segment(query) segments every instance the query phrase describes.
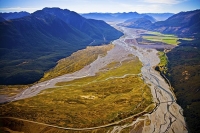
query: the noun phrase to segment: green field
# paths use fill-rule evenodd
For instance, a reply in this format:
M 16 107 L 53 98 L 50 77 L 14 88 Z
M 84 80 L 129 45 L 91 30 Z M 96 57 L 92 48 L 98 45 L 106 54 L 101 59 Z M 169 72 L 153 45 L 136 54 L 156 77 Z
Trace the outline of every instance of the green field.
M 34 97 L 22 100 L 17 101 L 7 104 L 0 106 L 1 116 L 9 116 L 45 123 L 61 126 L 79 128 L 100 126 L 115 122 L 142 112 L 144 113 L 152 111 L 155 106 L 152 102 L 152 98 L 150 88 L 145 84 L 141 78 L 140 71 L 142 65 L 138 58 L 129 56 L 128 60 L 123 61 L 121 66 L 119 62 L 113 62 L 109 64 L 99 72 L 96 76 L 73 80 L 73 81 L 57 83 L 55 88 L 51 88 L 43 91 L 38 95 Z M 131 117 L 129 123 L 133 118 Z
M 156 42 L 160 42 L 172 45 L 178 45 L 180 43 L 179 40 L 179 39 L 181 40 L 185 40 L 190 41 L 193 39 L 185 38 L 178 38 L 177 36 L 168 34 L 164 34 L 157 32 L 148 32 L 147 35 L 143 35 L 142 38 L 147 40 L 150 41 Z

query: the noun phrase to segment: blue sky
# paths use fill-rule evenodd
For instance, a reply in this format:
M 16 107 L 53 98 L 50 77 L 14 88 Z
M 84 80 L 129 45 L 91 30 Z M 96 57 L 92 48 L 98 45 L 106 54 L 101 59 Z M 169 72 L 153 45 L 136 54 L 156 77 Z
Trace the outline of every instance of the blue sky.
M 119 12 L 133 12 L 135 11 L 141 13 L 159 13 L 168 12 L 177 13 L 181 11 L 188 11 L 198 9 L 200 9 L 200 0 L 0 0 L 0 12 L 13 12 L 26 11 L 31 13 L 37 10 L 39 10 L 45 7 L 59 7 L 63 9 L 68 9 L 79 13 L 98 12 L 110 12 L 114 13 Z

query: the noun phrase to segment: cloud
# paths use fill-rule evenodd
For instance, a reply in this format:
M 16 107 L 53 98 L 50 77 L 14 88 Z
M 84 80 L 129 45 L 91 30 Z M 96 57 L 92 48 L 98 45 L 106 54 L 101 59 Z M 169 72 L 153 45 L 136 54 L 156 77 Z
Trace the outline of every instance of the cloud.
M 153 4 L 145 5 L 147 4 L 143 5 L 142 4 L 140 5 L 133 6 L 135 7 L 133 9 L 138 12 L 141 13 L 151 13 L 160 12 L 164 12 L 162 6 L 161 6 L 157 4 Z
M 41 10 L 43 8 L 27 8 L 29 7 L 26 8 L 22 7 L 24 8 L 20 7 L 13 7 L 9 8 L 0 8 L 0 12 L 15 12 L 26 11 L 30 13 L 31 13 L 37 10 Z
M 181 3 L 187 1 L 185 0 L 144 0 L 144 2 L 148 3 L 161 4 L 176 4 Z
M 117 3 L 119 4 L 115 5 L 117 8 L 119 13 L 120 12 L 133 12 L 135 11 L 139 13 L 149 13 L 149 12 L 151 13 L 160 12 L 158 13 L 162 12 L 166 12 L 162 9 L 164 9 L 162 5 L 160 4 L 149 3 L 147 4 L 143 3 L 137 4 L 133 4 L 121 3 Z

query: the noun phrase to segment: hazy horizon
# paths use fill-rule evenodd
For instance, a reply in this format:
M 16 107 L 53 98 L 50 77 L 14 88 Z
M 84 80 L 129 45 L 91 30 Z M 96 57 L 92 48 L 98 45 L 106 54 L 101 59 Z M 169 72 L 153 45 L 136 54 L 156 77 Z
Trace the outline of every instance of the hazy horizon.
M 200 9 L 200 1 L 198 0 L 135 0 L 134 2 L 131 0 L 123 0 L 125 1 L 117 0 L 103 0 L 99 1 L 89 0 L 42 0 L 44 1 L 37 0 L 33 1 L 19 0 L 0 0 L 0 12 L 15 12 L 26 11 L 30 13 L 32 13 L 36 11 L 36 10 L 40 10 L 46 7 L 58 7 L 62 9 L 67 9 L 80 13 L 117 13 L 128 12 L 149 13 L 177 13 L 183 11 L 188 11 L 193 10 Z

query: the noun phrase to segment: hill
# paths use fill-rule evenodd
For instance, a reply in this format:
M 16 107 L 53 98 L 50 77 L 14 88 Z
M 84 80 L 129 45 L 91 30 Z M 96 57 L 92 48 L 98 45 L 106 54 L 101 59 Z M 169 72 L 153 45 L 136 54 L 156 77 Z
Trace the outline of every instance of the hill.
M 67 56 L 80 49 L 84 48 L 88 45 L 100 45 L 111 41 L 120 37 L 123 34 L 102 21 L 88 20 L 82 17 L 76 13 L 68 10 L 63 10 L 56 8 L 50 8 L 46 8 L 35 12 L 28 16 L 3 22 L 0 23 L 0 53 L 1 51 L 0 60 L 1 63 L 0 68 L 1 77 L 0 75 L 0 84 L 27 84 L 32 83 L 39 80 L 43 76 L 44 72 L 55 66 L 58 60 Z M 63 21 L 65 14 L 62 19 L 58 14 L 59 12 L 64 14 L 71 13 L 70 17 L 66 17 L 67 21 L 75 24 L 72 25 L 66 21 Z M 83 24 L 84 28 L 82 29 L 88 29 L 87 33 L 74 25 L 81 25 L 81 21 L 73 21 L 75 20 L 81 20 L 88 24 Z
M 3 19 L 8 20 L 20 18 L 27 16 L 28 16 L 31 14 L 27 12 L 22 11 L 24 12 L 16 12 L 4 13 L 0 13 L 0 17 L 5 18 Z

